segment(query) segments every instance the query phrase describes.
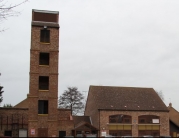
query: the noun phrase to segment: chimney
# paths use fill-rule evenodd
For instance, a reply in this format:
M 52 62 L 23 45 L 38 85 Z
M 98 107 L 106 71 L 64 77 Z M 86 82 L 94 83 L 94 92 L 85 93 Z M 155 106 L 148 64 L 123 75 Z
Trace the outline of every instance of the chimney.
M 172 103 L 170 101 L 169 106 L 170 107 L 172 107 Z

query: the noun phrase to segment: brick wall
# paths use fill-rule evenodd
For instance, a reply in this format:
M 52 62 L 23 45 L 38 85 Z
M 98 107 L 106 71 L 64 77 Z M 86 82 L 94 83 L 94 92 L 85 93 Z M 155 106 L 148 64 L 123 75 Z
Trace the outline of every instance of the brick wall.
M 58 131 L 66 131 L 66 135 L 69 136 L 73 135 L 72 134 L 72 130 L 74 129 L 74 123 L 71 117 L 71 110 L 69 109 L 59 109 L 58 112 Z
M 6 127 L 11 126 L 7 122 L 8 119 L 1 121 L 2 115 L 6 117 L 13 114 L 19 115 L 21 114 L 25 115 L 26 119 L 24 122 L 28 125 L 28 133 L 29 137 L 38 137 L 38 130 L 42 130 L 46 129 L 48 132 L 48 137 L 54 136 L 58 136 L 60 130 L 63 130 L 67 132 L 67 135 L 71 135 L 71 131 L 74 127 L 73 122 L 70 118 L 71 110 L 57 110 L 58 98 L 58 68 L 59 46 L 59 24 L 40 22 L 32 22 L 31 32 L 31 36 L 30 59 L 30 67 L 29 90 L 29 94 L 27 95 L 27 99 L 23 102 L 19 103 L 17 107 L 24 107 L 23 103 L 28 103 L 26 105 L 27 109 L 17 108 L 0 110 L 1 114 L 0 120 L 2 124 L 1 129 L 2 133 L 9 128 Z M 40 42 L 40 33 L 42 28 L 43 30 L 45 25 L 49 31 L 50 29 L 50 43 L 44 43 Z M 39 90 L 39 76 L 49 76 L 49 90 Z M 38 114 L 38 100 L 48 100 L 48 114 Z M 49 66 L 39 65 L 39 58 L 40 52 L 44 52 L 49 53 L 49 61 L 50 59 Z M 35 130 L 35 134 L 31 136 L 32 129 Z M 4 127 L 4 123 L 8 124 Z M 48 17 L 55 15 L 52 14 Z M 58 14 L 58 12 L 54 13 Z M 55 16 L 57 16 L 58 19 L 58 15 Z
M 57 117 L 58 111 L 57 113 L 58 93 L 58 65 L 59 43 L 59 28 L 48 27 L 46 28 L 50 30 L 50 43 L 41 43 L 40 40 L 40 30 L 45 28 L 42 27 L 44 26 L 32 26 L 31 33 L 31 39 L 30 60 L 30 81 L 28 98 L 29 106 L 29 135 L 31 129 L 35 129 L 36 134 L 32 136 L 38 136 L 38 128 L 48 128 L 48 135 L 49 137 L 53 135 L 57 136 L 58 134 L 57 127 L 58 121 Z M 46 115 L 38 115 L 38 100 L 48 100 L 48 114 Z M 40 52 L 48 52 L 50 55 L 50 62 L 49 66 L 39 66 L 39 58 Z M 39 76 L 49 76 L 49 90 L 39 90 Z
M 132 116 L 132 136 L 137 137 L 138 135 L 138 116 L 143 115 L 153 115 L 160 116 L 160 135 L 164 135 L 168 136 L 169 134 L 169 116 L 168 112 L 152 112 L 136 111 L 100 111 L 100 118 L 99 116 L 100 122 L 100 130 L 103 130 L 105 127 L 105 129 L 107 133 L 108 134 L 109 134 L 109 130 L 108 126 L 109 120 L 109 116 L 112 115 L 123 114 Z
M 21 129 L 27 129 L 28 127 L 28 109 L 26 108 L 20 108 L 22 109 L 16 108 L 0 108 L 0 136 L 3 136 L 4 135 L 4 131 L 12 131 L 12 136 L 14 137 L 18 137 L 18 130 Z

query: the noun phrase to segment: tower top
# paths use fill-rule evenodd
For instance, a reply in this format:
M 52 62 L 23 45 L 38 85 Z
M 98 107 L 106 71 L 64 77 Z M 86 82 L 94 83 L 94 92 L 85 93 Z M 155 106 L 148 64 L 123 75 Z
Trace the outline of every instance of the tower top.
M 59 19 L 59 13 L 58 11 L 54 11 L 40 10 L 33 9 L 32 12 L 32 25 L 35 26 L 44 26 L 55 27 L 59 27 L 58 23 Z

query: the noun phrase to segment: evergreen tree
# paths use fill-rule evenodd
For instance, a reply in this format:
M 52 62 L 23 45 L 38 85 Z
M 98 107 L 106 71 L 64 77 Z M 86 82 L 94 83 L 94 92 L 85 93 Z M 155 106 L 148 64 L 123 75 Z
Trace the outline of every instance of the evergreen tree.
M 4 104 L 4 106 L 2 107 L 6 108 L 10 108 L 14 107 L 10 104 Z

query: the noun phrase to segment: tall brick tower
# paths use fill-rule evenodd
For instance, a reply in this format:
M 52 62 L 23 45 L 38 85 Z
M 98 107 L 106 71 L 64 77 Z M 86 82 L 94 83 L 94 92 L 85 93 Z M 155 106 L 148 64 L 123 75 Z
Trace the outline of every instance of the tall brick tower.
M 32 15 L 31 38 L 30 61 L 30 81 L 28 98 L 29 106 L 28 133 L 29 137 L 50 137 L 58 135 L 57 126 L 57 112 L 58 90 L 58 64 L 59 42 L 59 22 L 58 24 L 59 13 L 56 11 L 32 10 Z

